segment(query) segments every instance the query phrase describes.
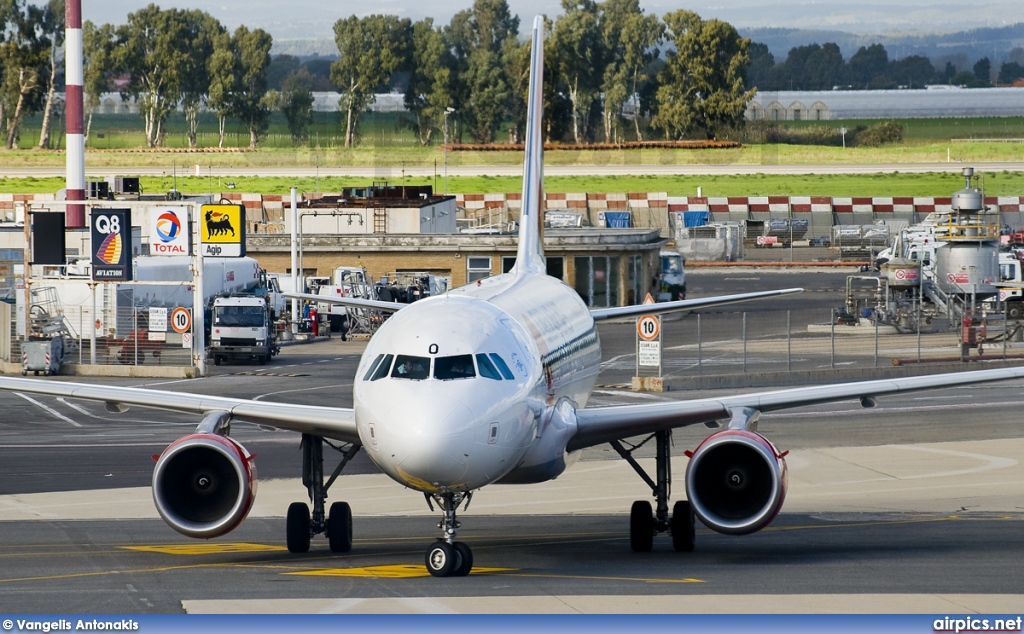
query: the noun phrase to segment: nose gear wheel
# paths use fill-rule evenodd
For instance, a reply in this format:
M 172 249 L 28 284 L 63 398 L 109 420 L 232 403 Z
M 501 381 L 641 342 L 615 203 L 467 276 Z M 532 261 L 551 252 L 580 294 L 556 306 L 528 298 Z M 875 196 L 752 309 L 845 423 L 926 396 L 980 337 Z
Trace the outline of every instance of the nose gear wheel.
M 472 497 L 472 492 L 456 493 L 424 494 L 428 507 L 433 511 L 435 503 L 442 512 L 442 517 L 437 526 L 441 531 L 441 536 L 427 551 L 425 557 L 426 568 L 431 575 L 437 577 L 447 577 L 468 576 L 473 565 L 473 556 L 470 547 L 462 542 L 455 541 L 457 531 L 461 524 L 456 517 L 457 509 L 465 502 L 464 510 L 468 507 Z

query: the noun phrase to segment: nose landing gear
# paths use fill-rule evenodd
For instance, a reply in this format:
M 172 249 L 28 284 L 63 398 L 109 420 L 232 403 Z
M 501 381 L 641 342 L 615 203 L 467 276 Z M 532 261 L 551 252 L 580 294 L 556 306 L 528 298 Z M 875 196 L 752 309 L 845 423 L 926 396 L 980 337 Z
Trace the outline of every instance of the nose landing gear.
M 456 510 L 464 502 L 467 509 L 473 492 L 463 493 L 423 494 L 429 506 L 433 511 L 435 502 L 444 514 L 437 526 L 441 531 L 441 536 L 427 551 L 425 557 L 426 568 L 432 576 L 441 577 L 467 576 L 473 567 L 473 556 L 470 547 L 462 542 L 455 541 L 456 532 L 461 525 L 456 518 Z

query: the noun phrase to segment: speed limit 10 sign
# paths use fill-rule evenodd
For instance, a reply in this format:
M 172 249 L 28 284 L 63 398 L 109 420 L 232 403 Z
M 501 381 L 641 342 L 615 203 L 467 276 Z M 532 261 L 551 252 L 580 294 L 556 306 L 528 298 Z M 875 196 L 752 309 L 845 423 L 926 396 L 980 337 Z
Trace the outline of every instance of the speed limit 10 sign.
M 191 328 L 191 315 L 189 309 L 182 307 L 177 307 L 172 311 L 171 318 L 171 325 L 175 332 L 182 333 L 188 332 Z
M 644 315 L 637 320 L 637 329 L 639 337 L 646 341 L 652 341 L 658 339 L 660 332 L 660 321 L 655 315 Z

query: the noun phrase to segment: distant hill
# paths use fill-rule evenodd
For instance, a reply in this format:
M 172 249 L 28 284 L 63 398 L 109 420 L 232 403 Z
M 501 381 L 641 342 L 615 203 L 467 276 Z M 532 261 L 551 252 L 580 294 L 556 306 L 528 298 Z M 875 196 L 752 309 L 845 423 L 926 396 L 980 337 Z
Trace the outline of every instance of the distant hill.
M 970 66 L 979 59 L 987 56 L 995 68 L 1007 59 L 1013 49 L 1024 48 L 1024 21 L 1010 26 L 994 28 L 981 28 L 946 34 L 896 33 L 859 34 L 836 30 L 819 30 L 772 28 L 738 28 L 739 33 L 753 41 L 766 44 L 778 63 L 784 61 L 792 48 L 813 44 L 836 43 L 847 61 L 862 46 L 879 43 L 884 46 L 891 60 L 918 54 L 927 57 L 934 63 L 949 60 Z M 1024 56 L 1024 50 L 1018 54 Z

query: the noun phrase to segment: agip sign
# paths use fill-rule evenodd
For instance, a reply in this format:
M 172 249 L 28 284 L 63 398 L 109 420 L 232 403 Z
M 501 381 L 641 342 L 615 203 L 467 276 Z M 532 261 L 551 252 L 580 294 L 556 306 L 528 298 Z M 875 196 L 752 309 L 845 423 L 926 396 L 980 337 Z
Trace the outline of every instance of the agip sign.
M 176 255 L 181 256 L 190 254 L 190 238 L 188 209 L 184 207 L 162 207 L 149 210 L 150 218 L 149 244 L 150 248 L 150 255 L 165 256 Z
M 245 255 L 245 209 L 242 205 L 226 204 L 208 204 L 201 207 L 201 252 L 203 256 L 224 257 L 240 257 Z

